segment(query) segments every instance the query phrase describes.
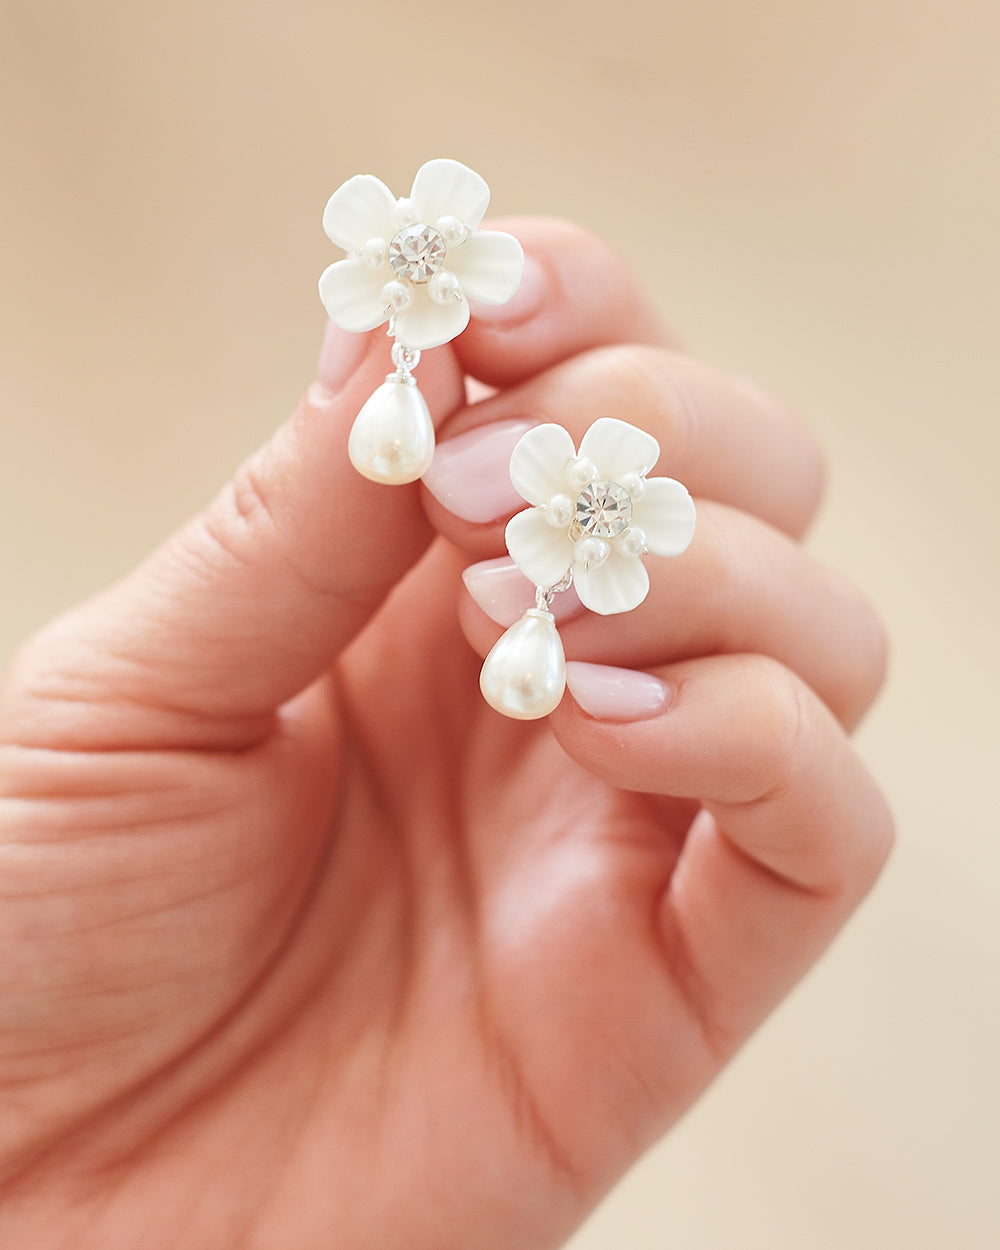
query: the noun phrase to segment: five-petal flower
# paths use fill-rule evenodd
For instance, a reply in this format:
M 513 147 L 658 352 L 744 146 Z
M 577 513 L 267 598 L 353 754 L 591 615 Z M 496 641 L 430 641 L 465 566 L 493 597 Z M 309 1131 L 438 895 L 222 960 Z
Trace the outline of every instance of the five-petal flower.
M 634 426 L 614 418 L 600 418 L 586 431 L 577 454 L 568 431 L 555 424 L 544 424 L 526 432 L 513 451 L 510 470 L 513 487 L 532 507 L 515 515 L 506 526 L 506 541 L 511 557 L 524 574 L 539 587 L 554 588 L 571 574 L 580 602 L 598 614 L 612 614 L 631 610 L 644 600 L 649 590 L 649 577 L 639 557 L 648 552 L 660 556 L 680 555 L 688 546 L 694 533 L 696 509 L 684 485 L 670 478 L 646 478 L 660 456 L 656 439 Z
M 418 351 L 449 342 L 466 328 L 470 315 L 468 299 L 499 305 L 510 299 L 519 284 L 524 261 L 522 248 L 513 236 L 500 231 L 477 231 L 489 203 L 489 187 L 478 174 L 455 160 L 439 159 L 427 162 L 418 170 L 408 197 L 397 200 L 386 185 L 373 175 L 357 175 L 346 182 L 331 196 L 324 213 L 324 229 L 333 242 L 352 255 L 327 267 L 319 281 L 320 296 L 332 321 L 346 331 L 368 331 L 394 317 L 394 333 L 400 344 Z

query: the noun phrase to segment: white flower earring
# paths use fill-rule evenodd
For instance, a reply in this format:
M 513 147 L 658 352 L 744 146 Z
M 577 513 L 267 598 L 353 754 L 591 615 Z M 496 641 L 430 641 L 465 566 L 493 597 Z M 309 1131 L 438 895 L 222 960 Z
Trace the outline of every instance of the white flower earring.
M 573 584 L 583 605 L 602 616 L 628 611 L 640 605 L 649 593 L 649 579 L 641 557 L 679 555 L 688 547 L 695 529 L 695 506 L 686 488 L 674 479 L 646 477 L 659 458 L 659 445 L 651 435 L 616 418 L 601 418 L 586 431 L 577 453 L 568 431 L 555 424 L 544 424 L 524 434 L 511 455 L 510 476 L 516 491 L 532 506 L 512 517 L 504 533 L 510 556 L 524 575 L 536 585 L 536 605 L 500 638 L 484 661 L 479 685 L 486 700 L 496 710 L 514 719 L 531 720 L 546 716 L 558 706 L 565 688 L 565 656 L 549 607 L 553 596 Z
M 322 220 L 329 239 L 352 255 L 329 266 L 319 278 L 319 294 L 331 320 L 346 331 L 365 332 L 389 322 L 394 370 L 364 405 L 352 428 L 347 449 L 353 466 L 365 477 L 388 485 L 417 481 L 429 467 L 434 453 L 434 433 L 428 409 L 412 375 L 422 351 L 448 342 L 464 331 L 470 318 L 469 299 L 491 304 L 507 303 L 519 285 L 525 257 L 517 239 L 507 233 L 477 230 L 489 204 L 490 190 L 480 175 L 456 161 L 437 158 L 419 168 L 408 197 L 398 199 L 373 175 L 358 175 L 345 182 L 329 199 Z

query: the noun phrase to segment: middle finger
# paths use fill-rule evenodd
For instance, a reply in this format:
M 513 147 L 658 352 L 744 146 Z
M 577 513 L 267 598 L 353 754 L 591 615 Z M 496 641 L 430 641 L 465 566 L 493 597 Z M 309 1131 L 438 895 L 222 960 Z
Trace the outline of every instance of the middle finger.
M 556 596 L 553 603 L 567 657 L 621 667 L 647 668 L 713 654 L 762 654 L 778 660 L 808 684 L 847 728 L 855 725 L 883 682 L 886 644 L 878 619 L 867 600 L 846 578 L 822 564 L 773 527 L 726 505 L 699 500 L 696 534 L 683 557 L 644 560 L 651 584 L 647 598 L 634 611 L 608 617 L 584 611 L 572 591 Z M 534 601 L 534 586 L 509 562 L 489 561 L 466 570 L 465 583 L 478 609 L 466 601 L 463 622 L 469 637 L 485 653 L 496 639 L 494 624 L 511 625 Z
M 597 348 L 560 364 L 521 384 L 462 410 L 442 428 L 433 466 L 425 477 L 425 505 L 436 528 L 463 549 L 484 557 L 504 550 L 498 523 L 525 505 L 509 481 L 509 456 L 519 436 L 533 424 L 552 422 L 565 426 L 577 447 L 586 429 L 601 416 L 616 416 L 651 433 L 660 444 L 660 464 L 650 472 L 680 479 L 692 494 L 742 509 L 797 538 L 812 519 L 821 494 L 824 472 L 821 451 L 802 421 L 780 402 L 746 381 L 726 376 L 681 353 L 667 349 L 634 345 Z

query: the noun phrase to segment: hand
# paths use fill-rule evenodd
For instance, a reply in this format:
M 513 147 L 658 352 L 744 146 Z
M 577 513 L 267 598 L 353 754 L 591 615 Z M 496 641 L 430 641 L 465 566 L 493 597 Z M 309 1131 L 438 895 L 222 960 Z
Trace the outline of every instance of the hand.
M 14 664 L 0 706 L 0 1089 L 0 1243 L 37 1250 L 198 1247 L 508 1250 L 557 1246 L 628 1164 L 682 1112 L 825 946 L 876 877 L 891 838 L 887 809 L 844 736 L 882 680 L 883 636 L 863 598 L 796 545 L 820 495 L 821 460 L 804 428 L 764 394 L 706 370 L 672 347 L 619 263 L 596 241 L 567 225 L 525 222 L 514 225 L 537 269 L 518 303 L 423 360 L 418 377 L 446 439 L 510 417 L 560 421 L 577 437 L 595 416 L 618 415 L 652 432 L 664 450 L 662 471 L 684 480 L 699 502 L 698 534 L 684 558 L 648 562 L 654 589 L 629 618 L 578 616 L 561 629 L 569 658 L 642 670 L 662 707 L 617 705 L 603 718 L 601 670 L 575 668 L 575 689 L 548 723 L 507 722 L 482 703 L 476 677 L 482 655 L 500 631 L 460 587 L 468 559 L 502 555 L 502 518 L 474 525 L 449 513 L 421 487 L 383 488 L 360 479 L 346 462 L 346 435 L 354 415 L 387 370 L 385 336 L 330 338 L 323 375 L 290 421 L 207 510 L 128 579 L 44 630 Z M 480 405 L 464 405 L 465 373 L 500 389 Z

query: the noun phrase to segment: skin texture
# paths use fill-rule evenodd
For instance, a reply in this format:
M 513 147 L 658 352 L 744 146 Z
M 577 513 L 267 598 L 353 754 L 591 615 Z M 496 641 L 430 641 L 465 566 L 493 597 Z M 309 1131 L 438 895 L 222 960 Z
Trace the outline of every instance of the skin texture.
M 821 495 L 822 459 L 802 423 L 754 386 L 716 374 L 681 353 L 619 262 L 600 242 L 564 222 L 497 222 L 519 235 L 535 269 L 524 295 L 420 362 L 419 381 L 444 438 L 484 423 L 528 415 L 565 424 L 576 440 L 596 415 L 621 415 L 660 439 L 663 471 L 684 481 L 698 500 L 699 530 L 685 557 L 650 562 L 650 601 L 627 618 L 576 617 L 562 629 L 568 657 L 647 670 L 668 684 L 669 707 L 653 719 L 614 724 L 590 718 L 568 695 L 548 723 L 507 722 L 480 700 L 479 661 L 500 632 L 462 590 L 462 567 L 503 553 L 502 522 L 472 526 L 448 514 L 422 487 L 382 488 L 355 475 L 344 451 L 352 417 L 386 372 L 385 336 L 328 336 L 319 385 L 211 506 L 128 579 L 46 628 L 18 656 L 0 696 L 0 1243 L 42 1250 L 188 1247 L 533 1250 L 557 1246 L 640 1152 L 674 1121 L 825 947 L 875 879 L 891 841 L 891 818 L 845 736 L 881 684 L 885 641 L 866 601 L 797 545 Z M 467 407 L 467 375 L 497 391 Z

